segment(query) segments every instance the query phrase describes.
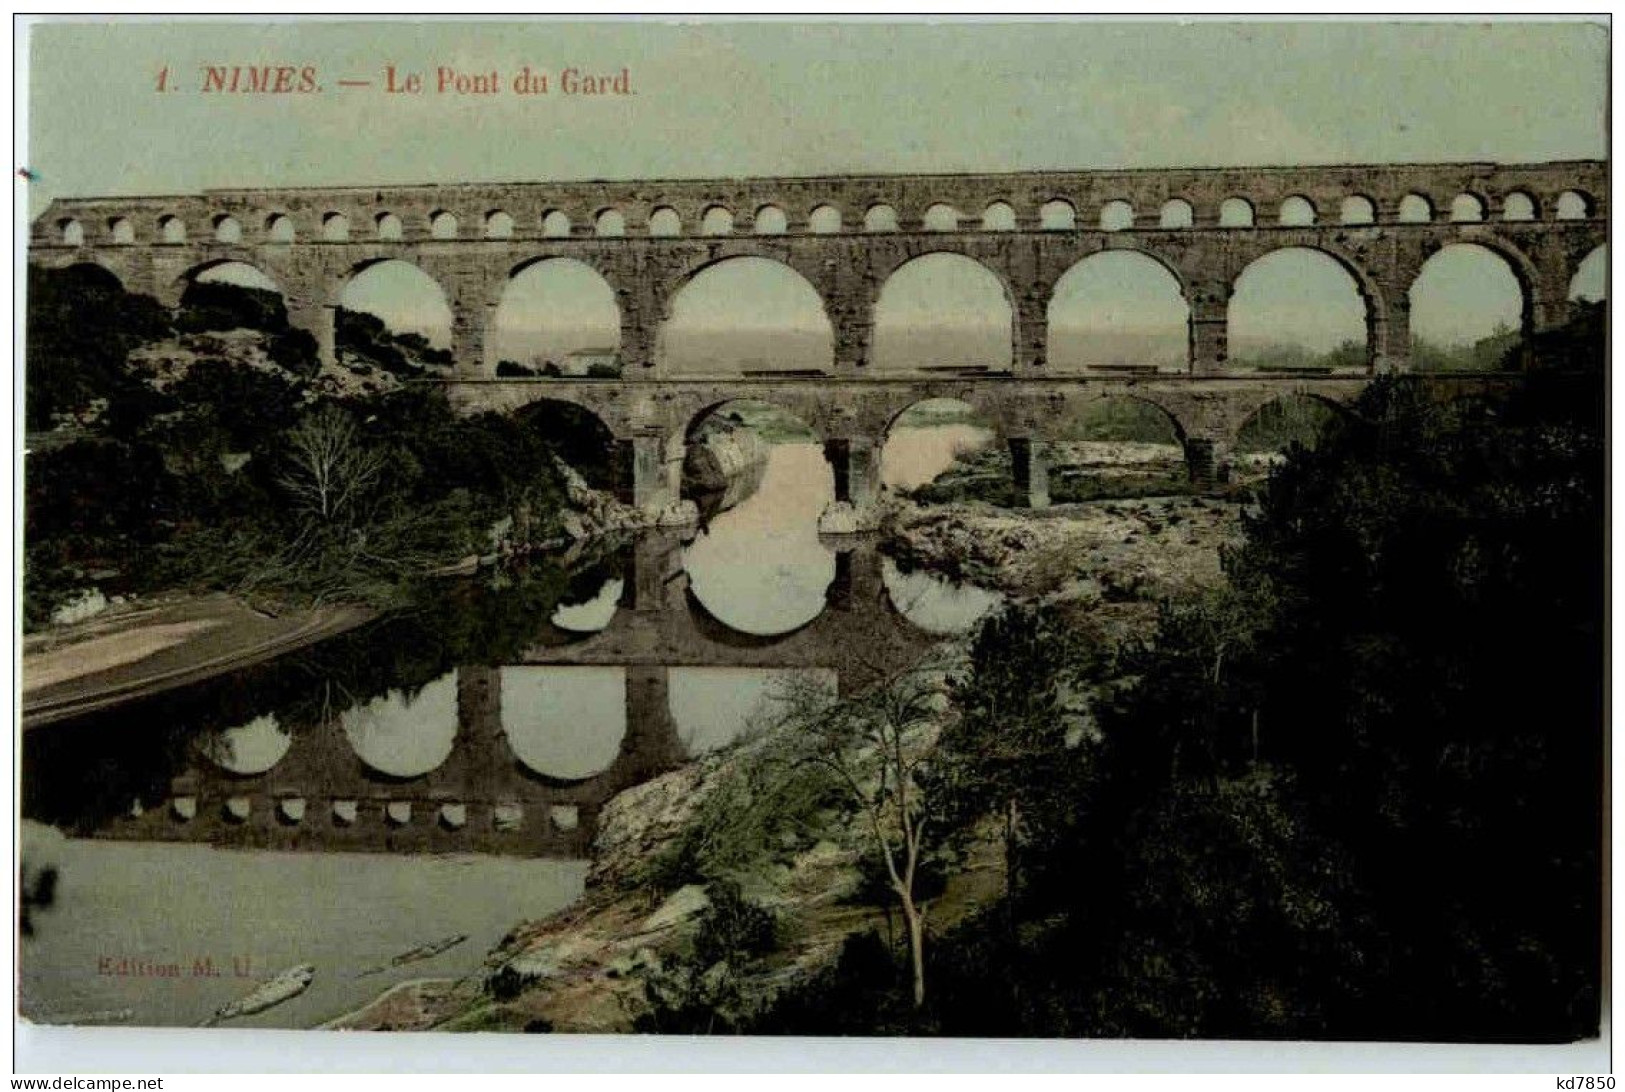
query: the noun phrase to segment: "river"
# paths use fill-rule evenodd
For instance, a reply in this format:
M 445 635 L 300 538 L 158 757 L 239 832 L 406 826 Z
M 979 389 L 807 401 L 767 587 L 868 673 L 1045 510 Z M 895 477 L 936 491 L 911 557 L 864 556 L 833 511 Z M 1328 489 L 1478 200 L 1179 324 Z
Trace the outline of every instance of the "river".
M 31 908 L 20 957 L 21 1012 L 39 1022 L 193 1025 L 286 967 L 310 962 L 317 974 L 305 994 L 230 1026 L 309 1027 L 335 1018 L 406 978 L 466 976 L 515 923 L 556 913 L 581 895 L 599 810 L 613 794 L 730 742 L 772 716 L 786 676 L 803 676 L 835 693 L 869 685 L 876 672 L 908 663 L 944 636 L 964 632 L 999 601 L 997 594 L 898 569 L 866 540 L 820 538 L 816 518 L 833 496 L 833 479 L 817 444 L 773 445 L 758 491 L 696 532 L 645 535 L 630 543 L 530 561 L 525 567 L 425 586 L 421 605 L 315 647 L 203 685 L 26 734 L 21 855 L 30 878 L 49 867 L 57 874 L 51 905 Z M 889 465 L 893 484 L 909 484 L 969 441 L 962 426 L 913 430 Z M 460 934 L 467 939 L 427 958 L 390 966 L 395 955 Z

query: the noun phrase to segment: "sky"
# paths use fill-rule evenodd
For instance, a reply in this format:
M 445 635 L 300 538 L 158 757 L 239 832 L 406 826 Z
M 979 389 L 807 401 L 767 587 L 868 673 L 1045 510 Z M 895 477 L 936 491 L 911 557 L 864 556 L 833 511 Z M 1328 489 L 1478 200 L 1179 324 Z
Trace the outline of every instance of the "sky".
M 28 123 L 31 210 L 38 212 L 51 197 L 188 192 L 208 187 L 906 171 L 950 171 L 1452 160 L 1525 161 L 1606 156 L 1606 29 L 1588 23 L 1106 22 L 986 24 L 621 22 L 76 22 L 31 24 Z M 311 66 L 321 92 L 286 96 L 201 94 L 197 89 L 204 64 Z M 626 76 L 632 95 L 562 95 L 559 75 L 568 68 Z M 469 75 L 496 72 L 504 90 L 496 96 L 434 92 L 441 67 Z M 385 94 L 386 65 L 429 82 L 424 94 Z M 549 74 L 549 95 L 515 95 L 511 79 L 525 67 Z M 938 282 L 945 295 L 968 290 L 971 274 Z M 370 89 L 339 89 L 340 77 L 372 80 Z

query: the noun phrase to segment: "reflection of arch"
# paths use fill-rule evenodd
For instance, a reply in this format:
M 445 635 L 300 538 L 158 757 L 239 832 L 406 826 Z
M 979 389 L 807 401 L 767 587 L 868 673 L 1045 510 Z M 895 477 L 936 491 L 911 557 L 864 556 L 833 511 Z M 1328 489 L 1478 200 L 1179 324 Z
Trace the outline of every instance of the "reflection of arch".
M 627 702 L 627 672 L 623 668 L 595 667 L 509 666 L 500 669 L 501 729 L 517 764 L 526 772 L 552 784 L 576 784 L 597 777 L 614 765 L 628 733 Z
M 387 778 L 410 779 L 425 776 L 442 766 L 453 750 L 458 729 L 457 674 L 454 670 L 428 683 L 412 695 L 398 689 L 340 713 L 340 724 L 357 757 L 371 770 Z
M 1055 282 L 1046 311 L 1048 365 L 1059 371 L 1070 364 L 1083 367 L 1117 364 L 1159 364 L 1181 369 L 1186 365 L 1190 311 L 1180 274 L 1156 254 L 1136 249 L 1114 249 L 1092 253 L 1074 264 Z
M 756 634 L 732 627 L 712 612 L 695 591 L 690 580 L 685 589 L 685 605 L 695 629 L 705 640 L 724 647 L 747 649 L 756 649 L 770 647 L 789 639 L 816 624 L 828 608 L 827 599 L 824 607 L 810 618 L 783 631 L 770 634 Z
M 292 746 L 292 735 L 280 725 L 275 716 L 268 714 L 234 727 L 200 736 L 197 741 L 198 750 L 213 763 L 228 773 L 242 777 L 259 776 L 277 767 Z

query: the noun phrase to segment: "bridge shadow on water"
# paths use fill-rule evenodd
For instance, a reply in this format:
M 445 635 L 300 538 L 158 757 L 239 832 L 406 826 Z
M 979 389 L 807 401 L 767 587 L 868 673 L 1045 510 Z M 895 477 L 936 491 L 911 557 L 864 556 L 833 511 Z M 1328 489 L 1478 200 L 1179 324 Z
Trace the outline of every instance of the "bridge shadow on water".
M 823 560 L 807 578 L 826 581 L 819 613 L 774 633 L 732 628 L 693 589 L 688 563 L 689 534 L 649 534 L 603 557 L 539 559 L 517 569 L 430 587 L 420 606 L 288 657 L 181 691 L 28 732 L 23 739 L 22 815 L 77 836 L 148 842 L 193 842 L 243 849 L 487 854 L 575 859 L 588 857 L 602 807 L 612 796 L 726 743 L 774 715 L 775 696 L 787 676 L 811 676 L 837 694 L 855 692 L 918 659 L 947 632 L 975 623 L 959 592 L 943 585 L 949 608 L 933 621 L 930 580 L 896 574 L 871 540 L 820 539 Z

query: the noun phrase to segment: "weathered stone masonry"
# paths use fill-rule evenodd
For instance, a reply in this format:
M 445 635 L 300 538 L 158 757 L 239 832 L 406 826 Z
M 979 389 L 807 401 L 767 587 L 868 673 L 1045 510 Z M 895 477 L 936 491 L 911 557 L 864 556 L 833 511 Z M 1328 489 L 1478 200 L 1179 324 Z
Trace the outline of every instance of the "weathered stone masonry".
M 90 262 L 112 271 L 128 287 L 174 305 L 197 274 L 228 261 L 252 264 L 279 283 L 294 323 L 314 332 L 325 358 L 333 355 L 334 312 L 348 280 L 371 263 L 402 258 L 439 282 L 453 314 L 454 401 L 470 411 L 559 398 L 594 410 L 626 445 L 637 471 L 636 501 L 657 508 L 671 498 L 671 471 L 694 415 L 734 396 L 785 401 L 828 439 L 843 493 L 859 505 L 874 493 L 874 458 L 888 421 L 918 397 L 960 396 L 988 415 L 1008 439 L 1039 502 L 1043 475 L 1035 445 L 1082 399 L 1124 395 L 1154 402 L 1172 417 L 1197 474 L 1221 465 L 1235 429 L 1260 405 L 1289 391 L 1343 400 L 1372 372 L 1406 368 L 1410 337 L 1408 291 L 1428 257 L 1449 243 L 1474 242 L 1503 257 L 1521 284 L 1528 331 L 1559 325 L 1568 315 L 1567 289 L 1578 263 L 1607 237 L 1607 165 L 1597 160 L 1523 165 L 1443 164 L 584 182 L 220 190 L 195 195 L 57 200 L 32 225 L 30 262 L 46 267 Z M 671 375 L 662 358 L 659 335 L 678 290 L 705 268 L 739 255 L 771 259 L 797 270 L 821 296 L 835 337 L 833 359 L 826 375 L 758 383 L 742 377 Z M 1114 248 L 1142 252 L 1175 276 L 1190 308 L 1188 368 L 1184 374 L 1051 376 L 1045 364 L 1048 302 L 1062 274 L 1089 255 Z M 1367 308 L 1366 368 L 1322 379 L 1240 373 L 1228 361 L 1227 310 L 1235 281 L 1250 263 L 1276 249 L 1308 247 L 1335 258 L 1353 276 Z M 987 266 L 1003 284 L 1013 315 L 1011 371 L 952 382 L 875 374 L 869 366 L 876 301 L 888 276 L 915 256 L 958 253 Z M 602 273 L 620 304 L 622 380 L 495 380 L 484 342 L 505 285 L 522 268 L 550 257 L 574 257 Z

